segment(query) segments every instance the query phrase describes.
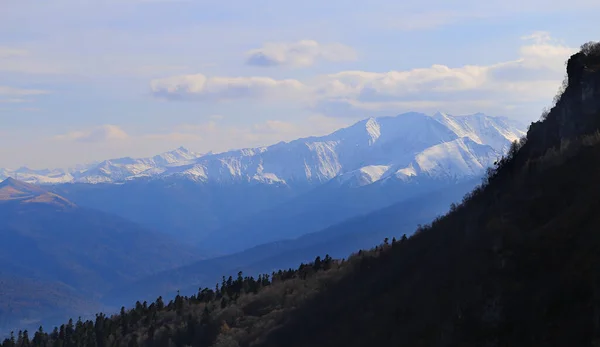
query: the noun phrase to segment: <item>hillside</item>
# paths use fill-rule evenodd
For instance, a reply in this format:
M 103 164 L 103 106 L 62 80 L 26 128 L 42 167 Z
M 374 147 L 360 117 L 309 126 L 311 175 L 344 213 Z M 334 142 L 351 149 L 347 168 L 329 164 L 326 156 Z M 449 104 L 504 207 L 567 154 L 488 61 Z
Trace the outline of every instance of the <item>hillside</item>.
M 79 205 L 117 215 L 149 228 L 165 233 L 182 241 L 195 243 L 206 252 L 211 251 L 200 242 L 217 229 L 229 221 L 245 218 L 289 199 L 296 194 L 289 187 L 276 185 L 242 184 L 220 185 L 204 184 L 181 178 L 173 178 L 162 180 L 137 180 L 122 184 L 69 184 L 53 186 L 51 189 L 58 194 L 66 197 Z
M 57 281 L 33 279 L 0 273 L 0 335 L 5 336 L 12 330 L 18 329 L 35 329 L 41 325 L 53 325 L 60 324 L 70 317 L 84 317 L 91 316 L 105 308 L 94 299 L 78 292 L 73 288 L 63 283 Z
M 179 266 L 199 258 L 194 248 L 181 244 L 161 234 L 146 229 L 134 223 L 110 214 L 78 207 L 64 198 L 35 186 L 8 178 L 0 184 L 0 272 L 0 281 L 6 285 L 20 282 L 26 284 L 21 287 L 18 301 L 8 291 L 0 295 L 0 322 L 6 322 L 0 328 L 18 326 L 17 321 L 25 319 L 35 321 L 54 316 L 57 309 L 70 307 L 69 302 L 79 300 L 98 308 L 98 299 L 112 287 L 147 276 L 155 272 Z M 31 286 L 27 283 L 46 283 L 47 293 L 39 290 L 40 285 Z M 40 309 L 22 309 L 30 304 Z M 33 303 L 39 301 L 47 303 L 41 306 Z M 22 300 L 27 297 L 33 302 L 27 303 Z M 5 307 L 14 307 L 8 312 Z M 66 310 L 71 314 L 76 310 Z
M 295 239 L 284 240 L 263 244 L 234 254 L 203 260 L 175 269 L 158 273 L 122 287 L 116 288 L 107 296 L 117 303 L 121 304 L 137 300 L 151 300 L 160 295 L 167 297 L 173 296 L 178 290 L 182 293 L 193 293 L 198 287 L 210 286 L 224 276 L 235 275 L 240 271 L 251 274 L 262 273 L 270 273 L 281 268 L 295 267 L 302 262 L 308 262 L 323 254 L 341 258 L 359 249 L 372 247 L 382 242 L 385 238 L 400 237 L 404 234 L 412 234 L 419 224 L 424 224 L 447 212 L 451 203 L 459 201 L 464 194 L 472 189 L 480 181 L 476 180 L 459 185 L 453 186 L 400 202 L 386 208 L 348 220 L 320 231 L 307 234 Z
M 596 44 L 573 56 L 568 62 L 569 84 L 554 108 L 539 122 L 532 125 L 525 139 L 489 174 L 487 184 L 469 195 L 463 204 L 425 228 L 399 248 L 382 254 L 378 259 L 364 262 L 363 266 L 296 311 L 283 327 L 272 334 L 262 346 L 309 346 L 417 345 L 466 346 L 589 346 L 599 343 L 598 269 L 600 244 L 598 204 L 600 163 L 600 128 L 600 45 Z
M 213 290 L 207 288 L 190 297 L 178 296 L 166 306 L 161 297 L 153 304 L 138 303 L 135 308 L 110 318 L 100 316 L 95 322 L 81 323 L 76 330 L 67 324 L 68 334 L 37 335 L 37 339 L 73 343 L 95 340 L 97 345 L 114 344 L 121 345 L 280 346 L 596 346 L 600 341 L 600 283 L 597 270 L 600 265 L 599 203 L 600 185 L 600 75 L 600 44 L 586 46 L 568 61 L 569 84 L 558 102 L 541 121 L 532 125 L 525 140 L 515 144 L 495 169 L 490 170 L 484 184 L 466 196 L 462 204 L 451 207 L 451 212 L 427 226 L 419 228 L 414 236 L 359 253 L 344 261 L 335 261 L 327 257 L 270 276 L 226 278 Z
M 457 179 L 452 178 L 442 179 L 433 179 L 429 177 L 421 177 L 411 178 L 405 181 L 387 181 L 366 186 L 348 188 L 344 187 L 340 188 L 336 182 L 329 182 L 318 188 L 279 204 L 274 207 L 259 212 L 244 218 L 240 218 L 221 227 L 209 234 L 202 246 L 228 253 L 237 252 L 266 243 L 289 239 L 293 239 L 328 228 L 333 227 L 349 219 L 365 215 L 393 205 L 413 200 L 426 199 L 429 195 L 443 190 L 456 191 L 456 187 L 469 186 L 470 182 L 480 180 L 480 176 Z M 359 247 L 370 247 L 369 243 Z M 460 192 L 467 193 L 466 188 Z M 403 216 L 403 211 L 397 212 Z M 422 207 L 427 211 L 427 206 Z

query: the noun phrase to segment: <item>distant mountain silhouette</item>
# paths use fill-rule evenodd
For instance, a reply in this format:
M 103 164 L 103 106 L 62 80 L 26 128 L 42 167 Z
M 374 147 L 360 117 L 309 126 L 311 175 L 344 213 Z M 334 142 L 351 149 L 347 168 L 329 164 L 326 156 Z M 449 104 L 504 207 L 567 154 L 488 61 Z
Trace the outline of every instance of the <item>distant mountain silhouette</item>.
M 9 178 L 0 184 L 0 265 L 0 281 L 7 283 L 19 282 L 26 284 L 20 291 L 32 293 L 32 298 L 44 298 L 45 294 L 26 285 L 32 281 L 44 283 L 62 293 L 66 291 L 88 303 L 97 302 L 105 292 L 114 286 L 138 279 L 156 272 L 179 266 L 199 258 L 199 254 L 191 247 L 177 242 L 162 233 L 151 231 L 125 219 L 106 213 L 78 207 L 62 197 L 36 186 Z M 18 309 L 8 296 L 0 295 L 0 321 L 7 326 L 23 319 L 36 321 L 49 315 L 54 316 L 53 310 L 60 310 L 63 304 L 61 300 L 50 300 L 56 307 L 40 306 L 40 311 Z
M 380 243 L 386 238 L 396 237 L 400 239 L 403 234 L 411 235 L 419 224 L 424 224 L 448 211 L 450 204 L 459 200 L 480 182 L 479 178 L 405 200 L 379 210 L 353 218 L 319 231 L 307 234 L 295 239 L 282 240 L 264 244 L 236 253 L 220 257 L 203 260 L 171 270 L 158 273 L 122 287 L 115 288 L 106 298 L 113 304 L 122 305 L 135 300 L 152 300 L 161 295 L 165 297 L 174 295 L 179 291 L 183 293 L 192 293 L 200 286 L 211 286 L 220 280 L 221 276 L 236 275 L 240 270 L 248 274 L 267 273 L 289 267 L 295 268 L 299 263 L 312 261 L 316 256 L 327 254 L 334 257 L 345 257 L 356 250 L 371 247 Z

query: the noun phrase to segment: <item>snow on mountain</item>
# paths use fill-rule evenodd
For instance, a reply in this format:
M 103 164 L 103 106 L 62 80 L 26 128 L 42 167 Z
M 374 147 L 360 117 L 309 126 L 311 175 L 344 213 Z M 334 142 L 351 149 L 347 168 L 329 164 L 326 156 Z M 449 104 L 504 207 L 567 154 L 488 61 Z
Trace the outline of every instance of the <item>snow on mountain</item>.
M 154 164 L 158 166 L 166 166 L 176 164 L 180 165 L 183 163 L 192 161 L 200 156 L 199 154 L 192 152 L 183 147 L 180 147 L 172 151 L 157 155 L 152 158 Z
M 484 172 L 486 168 L 492 165 L 501 154 L 490 146 L 480 144 L 467 137 L 463 137 L 429 147 L 415 155 L 413 160 L 408 164 L 400 162 L 390 165 L 376 165 L 366 166 L 359 169 L 342 174 L 337 177 L 338 182 L 348 185 L 361 186 L 391 179 L 397 179 L 405 181 L 412 177 L 425 176 L 436 178 L 444 178 L 457 180 L 479 175 Z
M 335 178 L 341 184 L 360 186 L 391 179 L 404 180 L 412 176 L 425 175 L 433 177 L 458 178 L 479 175 L 509 148 L 510 143 L 525 134 L 522 128 L 506 118 L 490 117 L 479 113 L 466 116 L 453 116 L 439 112 L 432 116 L 412 112 L 393 117 L 369 118 L 325 136 L 305 138 L 264 147 L 236 150 L 215 154 L 198 155 L 182 147 L 150 158 L 124 158 L 109 160 L 78 170 L 53 170 L 37 171 L 25 169 L 15 170 L 0 170 L 0 179 L 17 175 L 19 179 L 30 183 L 47 184 L 72 182 L 95 183 L 112 183 L 144 178 L 159 179 L 169 177 L 182 177 L 201 182 L 252 182 L 270 184 L 302 184 L 323 183 Z
M 68 171 L 60 169 L 48 170 L 34 170 L 23 167 L 15 170 L 7 169 L 0 169 L 0 180 L 4 180 L 10 177 L 32 184 L 56 184 L 72 182 L 74 178 Z
M 432 116 L 441 123 L 445 125 L 461 137 L 467 137 L 480 144 L 487 144 L 498 150 L 508 151 L 510 143 L 524 136 L 526 132 L 519 128 L 519 125 L 505 118 L 497 117 L 493 118 L 480 113 L 465 116 L 455 117 L 439 112 Z
M 406 174 L 408 168 L 412 169 L 415 175 L 424 174 L 434 177 L 461 178 L 479 175 L 496 161 L 500 153 L 490 146 L 477 143 L 468 137 L 463 137 L 458 139 L 433 146 L 416 155 L 414 160 L 408 167 L 403 170 L 399 170 L 401 175 Z

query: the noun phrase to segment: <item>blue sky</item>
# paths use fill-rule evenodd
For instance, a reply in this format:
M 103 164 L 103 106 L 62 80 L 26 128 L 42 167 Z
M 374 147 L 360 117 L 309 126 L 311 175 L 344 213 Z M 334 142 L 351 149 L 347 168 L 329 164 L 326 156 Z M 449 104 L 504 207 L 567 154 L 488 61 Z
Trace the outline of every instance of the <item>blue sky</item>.
M 600 32 L 600 24 L 594 16 L 600 9 L 598 0 L 576 0 L 558 3 L 536 0 L 473 1 L 469 0 L 369 1 L 361 2 L 309 0 L 298 1 L 266 0 L 245 1 L 163 0 L 2 0 L 0 4 L 0 167 L 61 167 L 114 157 L 151 155 L 183 145 L 199 153 L 270 144 L 303 136 L 324 134 L 363 118 L 413 111 L 432 113 L 438 110 L 454 114 L 482 112 L 529 122 L 538 118 L 544 106 L 549 106 L 564 76 L 564 61 L 584 42 L 596 39 L 592 34 Z

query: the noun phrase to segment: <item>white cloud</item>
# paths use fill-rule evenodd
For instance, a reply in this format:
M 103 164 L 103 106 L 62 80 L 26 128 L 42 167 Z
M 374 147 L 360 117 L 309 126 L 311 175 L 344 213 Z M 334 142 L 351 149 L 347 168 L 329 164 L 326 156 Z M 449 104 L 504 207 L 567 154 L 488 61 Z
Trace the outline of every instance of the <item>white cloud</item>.
M 214 101 L 253 98 L 260 99 L 275 99 L 279 100 L 284 99 L 290 95 L 296 97 L 306 91 L 306 86 L 299 81 L 294 79 L 277 80 L 267 77 L 207 77 L 202 74 L 196 74 L 194 75 L 185 75 L 153 80 L 151 83 L 151 90 L 155 96 L 168 99 L 193 100 L 212 100 Z
M 25 56 L 29 53 L 26 50 L 8 47 L 4 47 L 0 46 L 0 59 L 10 58 L 15 57 L 20 57 Z
M 0 86 L 0 95 L 21 96 L 40 95 L 49 93 L 48 91 L 33 89 L 27 89 L 17 88 L 6 86 Z
M 183 145 L 195 151 L 205 153 L 209 151 L 220 152 L 234 149 L 270 145 L 282 141 L 288 141 L 303 137 L 322 135 L 327 134 L 352 123 L 356 119 L 345 119 L 327 117 L 319 114 L 312 114 L 300 121 L 295 122 L 279 120 L 272 120 L 246 125 L 226 125 L 213 121 L 191 124 L 182 124 L 161 132 L 137 136 L 130 138 L 141 148 L 149 148 L 158 143 L 163 147 L 175 147 Z
M 461 11 L 438 11 L 434 12 L 409 13 L 396 17 L 389 21 L 389 27 L 400 30 L 408 31 L 427 30 L 453 24 L 463 20 L 471 20 L 475 18 L 486 17 L 486 15 L 477 12 Z
M 106 125 L 99 126 L 92 129 L 81 131 L 75 131 L 60 135 L 54 137 L 57 140 L 64 140 L 82 142 L 90 142 L 95 143 L 116 141 L 128 139 L 129 135 L 122 129 L 118 126 L 108 124 Z
M 0 99 L 0 103 L 17 104 L 30 102 L 32 100 L 20 98 L 8 98 L 6 99 Z
M 143 136 L 144 139 L 155 141 L 168 142 L 176 143 L 180 144 L 185 143 L 192 141 L 198 141 L 202 140 L 202 136 L 197 134 L 181 132 L 170 132 L 168 133 L 148 134 Z
M 203 75 L 191 75 L 153 81 L 152 86 L 155 95 L 175 99 L 195 99 L 204 101 L 241 98 L 250 98 L 278 100 L 293 100 L 303 103 L 309 108 L 332 115 L 356 116 L 356 110 L 366 116 L 366 112 L 381 111 L 395 112 L 405 110 L 434 111 L 438 109 L 451 112 L 481 110 L 491 110 L 498 113 L 521 111 L 518 105 L 539 101 L 548 102 L 556 91 L 564 75 L 564 63 L 577 49 L 563 45 L 552 39 L 548 33 L 537 32 L 523 38 L 524 44 L 518 51 L 518 56 L 515 60 L 488 65 L 469 65 L 454 67 L 438 64 L 427 67 L 387 72 L 345 71 L 316 77 L 305 81 L 293 80 L 277 80 L 266 77 L 235 78 L 221 77 L 208 78 Z
M 275 42 L 265 44 L 260 48 L 248 51 L 246 63 L 249 65 L 260 66 L 280 66 L 284 65 L 298 67 L 302 67 L 314 65 L 318 60 L 322 60 L 334 62 L 355 60 L 357 58 L 356 53 L 353 48 L 339 43 L 322 44 L 313 40 L 303 40 L 291 43 Z
M 564 64 L 568 57 L 578 51 L 578 48 L 569 47 L 552 38 L 548 32 L 538 31 L 530 35 L 522 37 L 523 40 L 532 41 L 530 44 L 525 45 L 520 48 L 521 62 L 529 68 L 538 68 L 542 67 L 554 70 L 558 70 L 564 73 Z
M 259 134 L 263 134 L 267 133 L 272 134 L 274 133 L 279 134 L 284 134 L 293 133 L 297 130 L 298 126 L 292 123 L 278 120 L 267 120 L 265 123 L 255 124 L 252 128 L 253 131 Z

